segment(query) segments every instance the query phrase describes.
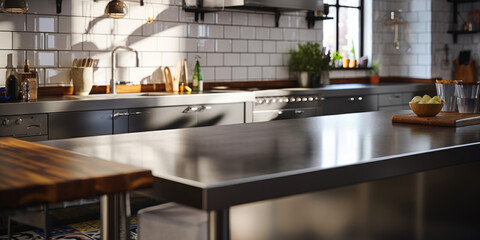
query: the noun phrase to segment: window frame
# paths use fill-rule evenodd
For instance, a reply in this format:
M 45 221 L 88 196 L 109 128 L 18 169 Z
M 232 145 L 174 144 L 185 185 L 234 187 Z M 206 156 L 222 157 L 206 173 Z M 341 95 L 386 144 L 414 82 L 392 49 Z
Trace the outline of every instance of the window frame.
M 334 6 L 336 11 L 335 26 L 336 37 L 335 42 L 335 47 L 338 52 L 339 46 L 339 27 L 338 27 L 340 22 L 339 19 L 340 12 L 340 8 L 350 8 L 357 9 L 361 12 L 359 12 L 360 20 L 360 34 L 359 38 L 360 44 L 360 53 L 359 57 L 363 56 L 364 54 L 364 13 L 365 15 L 364 6 L 364 1 L 366 0 L 359 0 L 359 7 L 357 7 L 341 5 L 339 3 L 340 0 L 335 0 L 336 4 L 327 4 L 330 6 Z

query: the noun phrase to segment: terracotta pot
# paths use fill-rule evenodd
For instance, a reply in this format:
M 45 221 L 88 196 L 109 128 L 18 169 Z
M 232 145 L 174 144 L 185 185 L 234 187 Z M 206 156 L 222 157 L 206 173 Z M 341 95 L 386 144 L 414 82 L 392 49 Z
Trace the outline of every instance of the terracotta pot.
M 356 66 L 356 59 L 350 59 L 349 69 L 350 68 L 355 68 Z
M 350 59 L 344 58 L 343 57 L 342 62 L 343 68 L 348 68 L 349 67 Z
M 378 85 L 380 81 L 380 76 L 378 75 L 372 75 L 368 76 L 370 77 L 370 84 L 373 84 Z

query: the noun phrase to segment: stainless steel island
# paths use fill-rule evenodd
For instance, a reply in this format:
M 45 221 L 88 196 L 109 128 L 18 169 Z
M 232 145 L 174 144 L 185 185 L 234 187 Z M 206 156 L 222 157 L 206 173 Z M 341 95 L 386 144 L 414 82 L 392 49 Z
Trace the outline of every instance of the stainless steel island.
M 392 124 L 391 118 L 394 114 L 406 112 L 383 111 L 337 115 L 269 122 L 136 133 L 47 141 L 40 143 L 104 159 L 151 169 L 155 179 L 154 187 L 148 194 L 171 201 L 174 201 L 209 211 L 210 239 L 229 239 L 229 209 L 233 206 L 271 199 L 281 199 L 286 197 L 325 191 L 386 179 L 402 178 L 402 176 L 414 176 L 414 180 L 423 184 L 413 183 L 414 190 L 408 205 L 400 203 L 394 212 L 412 212 L 412 220 L 395 219 L 396 215 L 379 216 L 380 222 L 391 221 L 398 225 L 411 221 L 406 234 L 396 236 L 405 239 L 434 239 L 425 235 L 422 221 L 427 217 L 423 213 L 428 206 L 425 202 L 425 177 L 416 175 L 447 167 L 467 166 L 467 170 L 478 169 L 480 157 L 480 125 L 457 128 L 450 128 L 400 124 Z M 399 185 L 387 185 L 380 194 L 384 200 L 390 196 L 396 201 L 402 197 L 402 188 L 412 189 L 403 182 Z M 471 199 L 479 199 L 479 191 L 468 186 L 477 186 L 476 178 L 455 188 L 459 191 L 471 189 L 468 195 Z M 367 228 L 369 218 L 372 222 L 375 216 L 364 210 L 362 222 L 357 224 Z M 261 239 L 293 239 L 287 235 L 273 235 Z M 274 231 L 282 231 L 281 223 L 273 217 Z M 346 239 L 353 234 L 343 233 L 329 239 Z M 365 234 L 371 239 L 386 239 L 385 235 L 375 236 Z M 478 224 L 477 219 L 464 224 L 468 226 Z M 333 216 L 318 216 L 329 220 L 332 225 Z M 316 237 L 303 236 L 296 239 L 319 239 Z M 383 200 L 379 200 L 373 205 L 380 206 Z M 365 196 L 356 202 L 364 202 Z M 473 229 L 473 234 L 480 234 Z M 479 210 L 471 209 L 473 213 Z

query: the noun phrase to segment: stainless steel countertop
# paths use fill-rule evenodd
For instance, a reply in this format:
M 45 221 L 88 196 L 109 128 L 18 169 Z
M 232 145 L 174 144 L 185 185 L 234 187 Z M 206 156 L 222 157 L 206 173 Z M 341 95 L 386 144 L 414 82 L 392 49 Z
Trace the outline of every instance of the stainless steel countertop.
M 153 194 L 168 200 L 176 201 L 207 210 L 220 209 L 239 204 L 325 189 L 401 175 L 480 160 L 480 125 L 453 128 L 400 124 L 392 124 L 391 117 L 395 114 L 407 111 L 384 111 L 315 117 L 311 118 L 234 125 L 206 127 L 79 138 L 40 142 L 44 144 L 104 159 L 151 169 L 156 180 Z
M 261 96 L 266 97 L 270 96 L 320 94 L 325 97 L 336 97 L 356 95 L 363 95 L 389 93 L 414 92 L 426 93 L 430 91 L 435 91 L 435 87 L 433 84 L 413 83 L 386 83 L 381 85 L 359 84 L 335 84 L 320 88 L 290 88 L 254 91 L 222 90 L 206 91 L 200 94 L 196 93 L 188 94 L 178 94 L 161 92 L 149 93 L 132 93 L 112 95 L 113 94 L 96 94 L 83 96 L 44 97 L 35 102 L 24 103 L 20 102 L 14 103 L 0 103 L 0 115 L 11 115 L 74 111 L 86 111 L 112 109 L 119 109 L 145 107 L 157 107 L 181 105 L 208 104 L 216 104 L 240 102 L 255 102 L 255 97 Z
M 233 92 L 229 93 L 209 92 L 200 93 L 183 94 L 160 92 L 148 93 L 126 93 L 114 95 L 112 94 L 96 94 L 85 96 L 70 96 L 48 97 L 41 98 L 35 102 L 28 102 L 0 103 L 0 115 L 30 114 L 41 113 L 76 111 L 86 111 L 112 109 L 120 109 L 144 107 L 157 107 L 183 105 L 208 104 L 239 103 L 237 102 L 251 102 L 255 101 L 253 92 Z

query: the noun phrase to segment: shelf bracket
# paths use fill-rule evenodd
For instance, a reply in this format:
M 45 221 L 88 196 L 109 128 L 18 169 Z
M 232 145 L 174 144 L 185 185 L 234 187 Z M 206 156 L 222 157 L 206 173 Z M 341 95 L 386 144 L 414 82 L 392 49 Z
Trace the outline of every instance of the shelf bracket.
M 56 10 L 57 14 L 60 14 L 62 10 L 62 0 L 56 0 Z
M 275 11 L 275 25 L 278 29 L 279 25 L 279 20 L 281 15 L 280 11 L 276 10 L 278 11 Z

